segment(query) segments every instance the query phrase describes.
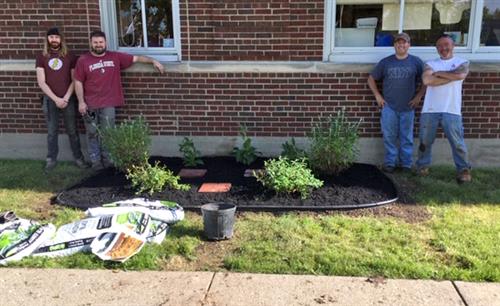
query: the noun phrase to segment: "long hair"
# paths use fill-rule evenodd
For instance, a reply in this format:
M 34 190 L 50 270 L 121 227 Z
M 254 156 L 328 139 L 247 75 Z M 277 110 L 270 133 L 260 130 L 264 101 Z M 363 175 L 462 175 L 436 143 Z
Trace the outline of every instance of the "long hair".
M 64 36 L 60 33 L 59 34 L 61 43 L 60 44 L 60 48 L 58 51 L 58 53 L 59 57 L 63 57 L 67 55 L 68 51 L 68 50 Z M 48 42 L 48 36 L 45 37 L 43 52 L 44 57 L 48 57 L 49 56 L 51 51 L 50 46 Z

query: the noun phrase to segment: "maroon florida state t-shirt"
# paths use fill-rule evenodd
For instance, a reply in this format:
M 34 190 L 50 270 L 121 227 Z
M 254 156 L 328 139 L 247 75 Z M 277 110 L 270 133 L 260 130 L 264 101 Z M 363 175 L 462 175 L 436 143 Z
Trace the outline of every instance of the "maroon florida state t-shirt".
M 59 56 L 58 52 L 52 52 L 47 56 L 45 56 L 41 53 L 37 55 L 36 60 L 36 68 L 43 68 L 45 73 L 45 79 L 47 84 L 54 93 L 57 96 L 61 98 L 66 94 L 67 90 L 70 85 L 72 81 L 71 76 L 71 70 L 75 68 L 76 58 L 75 56 L 69 53 L 62 57 Z
M 90 52 L 80 57 L 76 64 L 74 79 L 83 83 L 85 101 L 90 109 L 96 109 L 108 107 L 124 106 L 124 100 L 120 71 L 129 67 L 133 64 L 133 56 L 125 53 L 118 52 L 106 51 L 105 55 L 100 57 L 92 55 Z

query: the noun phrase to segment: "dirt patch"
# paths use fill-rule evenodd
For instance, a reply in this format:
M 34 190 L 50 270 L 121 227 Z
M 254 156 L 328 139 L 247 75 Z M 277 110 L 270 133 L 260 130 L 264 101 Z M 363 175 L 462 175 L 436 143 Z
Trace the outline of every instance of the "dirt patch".
M 192 188 L 188 191 L 166 190 L 151 196 L 151 198 L 168 200 L 176 202 L 186 209 L 198 209 L 201 205 L 212 202 L 225 202 L 237 205 L 239 210 L 250 209 L 254 210 L 275 209 L 334 209 L 350 207 L 355 208 L 391 200 L 397 198 L 397 192 L 392 181 L 375 166 L 367 164 L 356 164 L 337 176 L 328 176 L 320 177 L 324 182 L 324 186 L 313 191 L 308 199 L 303 199 L 297 194 L 278 194 L 263 187 L 254 177 L 244 177 L 245 169 L 258 169 L 263 167 L 264 159 L 260 159 L 248 166 L 237 163 L 232 157 L 213 157 L 204 159 L 204 166 L 207 170 L 207 174 L 201 178 L 182 179 L 182 183 L 190 184 Z M 77 185 L 61 193 L 58 198 L 58 203 L 83 209 L 137 196 L 132 189 L 122 173 L 117 172 L 112 169 L 100 172 Z M 221 193 L 202 193 L 198 192 L 200 185 L 207 182 L 212 183 L 231 183 L 232 187 L 229 192 Z M 157 157 L 153 161 L 158 161 L 176 173 L 182 169 L 182 160 L 178 158 L 163 158 Z
M 163 270 L 178 271 L 198 271 L 202 270 L 213 271 L 227 271 L 224 267 L 224 257 L 233 253 L 235 246 L 233 242 L 237 237 L 235 232 L 234 240 L 209 241 L 205 241 L 200 244 L 195 251 L 196 258 L 190 261 L 183 257 L 179 256 L 172 256 L 163 266 Z

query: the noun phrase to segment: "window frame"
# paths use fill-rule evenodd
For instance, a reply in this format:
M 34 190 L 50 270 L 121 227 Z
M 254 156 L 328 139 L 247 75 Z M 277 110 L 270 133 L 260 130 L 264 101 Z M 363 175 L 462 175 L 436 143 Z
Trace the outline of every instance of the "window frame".
M 128 53 L 134 55 L 145 55 L 156 59 L 163 62 L 174 61 L 181 61 L 182 57 L 181 41 L 179 0 L 172 0 L 172 18 L 174 33 L 174 47 L 167 48 L 161 47 L 120 47 L 118 43 L 118 38 L 117 21 L 115 1 L 109 0 L 99 0 L 102 30 L 106 33 L 107 39 L 107 45 L 108 49 Z
M 324 19 L 324 34 L 323 61 L 341 63 L 376 63 L 389 54 L 394 52 L 394 47 L 334 47 L 335 33 L 336 0 L 325 0 L 324 5 L 325 18 Z M 500 62 L 500 46 L 480 46 L 480 38 L 484 1 L 482 0 L 471 0 L 471 12 L 469 28 L 469 39 L 466 46 L 459 46 L 455 47 L 454 52 L 456 55 L 469 60 L 481 62 Z M 410 50 L 412 54 L 420 57 L 424 61 L 436 58 L 437 53 L 435 47 L 422 47 L 412 46 Z M 400 0 L 400 17 L 399 32 L 401 32 L 404 7 L 405 0 Z

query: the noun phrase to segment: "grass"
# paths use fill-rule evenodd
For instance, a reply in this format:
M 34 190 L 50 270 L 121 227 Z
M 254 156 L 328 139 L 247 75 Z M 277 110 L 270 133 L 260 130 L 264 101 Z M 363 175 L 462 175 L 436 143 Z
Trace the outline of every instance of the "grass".
M 244 213 L 239 215 L 235 227 L 235 235 L 231 241 L 232 247 L 223 252 L 221 262 L 225 270 L 246 272 L 366 276 L 381 276 L 395 278 L 448 279 L 471 281 L 500 281 L 500 182 L 500 169 L 474 169 L 472 184 L 457 185 L 454 179 L 454 168 L 447 166 L 435 166 L 429 177 L 421 178 L 397 173 L 395 179 L 408 182 L 407 186 L 415 186 L 411 194 L 420 208 L 429 212 L 432 217 L 426 221 L 410 222 L 397 217 L 366 215 L 359 217 L 342 214 L 305 214 L 291 213 L 278 216 L 265 213 Z M 0 160 L 0 211 L 13 210 L 20 216 L 53 223 L 58 226 L 80 219 L 84 215 L 81 211 L 49 205 L 50 199 L 55 193 L 87 176 L 89 172 L 80 170 L 67 163 L 61 163 L 50 176 L 42 173 L 43 163 L 38 161 Z M 200 262 L 208 254 L 203 254 L 202 221 L 198 214 L 188 213 L 186 219 L 173 226 L 166 240 L 160 245 L 146 245 L 141 252 L 123 264 L 105 262 L 90 254 L 76 254 L 71 256 L 55 258 L 30 257 L 11 264 L 12 266 L 98 269 L 161 270 L 172 257 L 181 257 L 187 262 Z

